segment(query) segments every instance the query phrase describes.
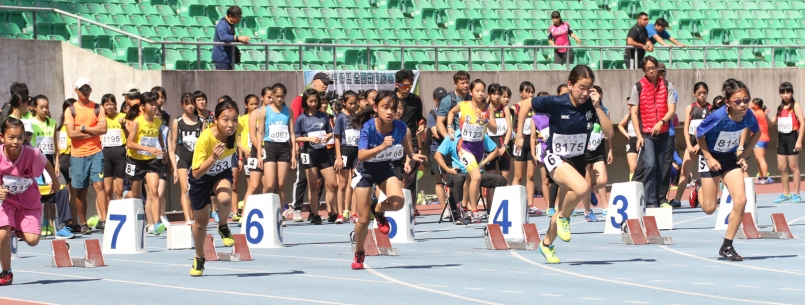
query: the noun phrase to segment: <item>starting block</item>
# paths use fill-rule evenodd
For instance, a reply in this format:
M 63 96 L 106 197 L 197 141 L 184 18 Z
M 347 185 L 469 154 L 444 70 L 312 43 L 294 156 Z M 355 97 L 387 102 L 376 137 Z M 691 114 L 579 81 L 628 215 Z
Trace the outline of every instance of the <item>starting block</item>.
M 788 238 L 794 238 L 793 234 L 791 232 L 787 222 L 783 213 L 775 213 L 770 216 L 771 217 L 775 232 L 787 233 Z
M 214 240 L 211 234 L 207 234 L 205 238 L 204 247 L 204 253 L 206 261 L 226 261 L 237 262 L 241 261 L 241 257 L 239 253 L 234 252 L 216 252 Z
M 185 225 L 168 225 L 167 228 L 167 247 L 169 250 L 184 249 L 191 249 L 195 246 L 193 246 L 192 230 L 191 226 Z
M 662 237 L 659 231 L 656 219 L 654 216 L 643 216 L 643 222 L 645 229 L 646 240 L 651 244 L 669 245 L 673 245 L 673 239 L 670 237 Z M 671 209 L 664 209 L 669 211 Z
M 523 224 L 524 242 L 509 241 L 507 246 L 511 249 L 520 250 L 537 250 L 539 244 L 541 240 L 539 233 L 537 229 L 536 224 L 531 223 Z
M 622 238 L 623 242 L 630 245 L 638 245 L 649 244 L 644 234 L 643 229 L 638 219 L 628 219 L 623 223 L 621 224 Z
M 790 231 L 788 232 L 781 232 L 777 231 L 775 226 L 775 231 L 758 231 L 754 221 L 753 215 L 750 213 L 744 213 L 742 221 L 739 229 L 737 232 L 736 237 L 740 239 L 758 239 L 762 238 L 773 239 L 785 239 L 789 238 Z M 772 219 L 774 223 L 774 215 Z M 787 228 L 787 222 L 785 227 Z M 784 217 L 782 220 L 784 221 Z
M 626 182 L 624 183 L 614 183 L 611 190 L 610 200 L 605 221 L 605 225 L 604 234 L 616 234 L 622 231 L 621 224 L 630 219 L 637 220 L 639 224 L 645 212 L 645 201 L 643 184 L 639 182 Z
M 252 261 L 253 259 L 250 253 L 250 251 L 246 236 L 243 234 L 232 234 L 234 241 L 235 239 L 235 243 L 233 246 L 233 252 L 239 255 L 241 261 Z
M 492 250 L 509 250 L 508 245 L 505 240 L 501 227 L 497 224 L 487 224 L 484 233 L 486 241 L 486 245 L 487 249 Z
M 733 208 L 732 197 L 726 187 L 725 185 L 722 189 L 722 193 L 719 204 L 714 230 L 726 230 L 729 222 L 729 217 Z M 757 205 L 754 178 L 744 178 L 746 193 L 746 197 L 747 201 L 744 210 L 745 214 L 750 213 L 753 217 L 753 223 L 757 223 Z
M 494 211 L 488 210 L 488 225 L 497 225 L 500 229 L 505 241 L 509 242 L 511 241 L 520 242 L 525 240 L 522 228 L 524 224 L 528 223 L 527 204 L 525 187 L 521 185 L 512 185 L 514 186 L 496 187 L 492 203 Z
M 63 240 L 56 240 L 52 241 L 52 267 L 77 267 L 90 268 L 106 266 L 103 257 L 100 244 L 97 239 L 84 240 L 85 248 L 85 253 L 84 257 L 70 257 L 70 245 Z
M 390 240 L 387 235 L 383 234 L 377 229 L 369 229 L 364 243 L 364 252 L 366 256 L 378 256 L 382 255 L 395 256 L 399 255 L 396 248 L 392 247 Z M 350 235 L 352 242 L 352 252 L 356 252 L 356 246 L 354 238 L 354 233 Z

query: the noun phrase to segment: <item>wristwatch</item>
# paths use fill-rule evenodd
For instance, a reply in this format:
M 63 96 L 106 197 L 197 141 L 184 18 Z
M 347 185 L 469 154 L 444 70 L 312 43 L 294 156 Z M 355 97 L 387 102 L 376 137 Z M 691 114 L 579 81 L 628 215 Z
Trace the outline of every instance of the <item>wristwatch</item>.
M 86 126 L 81 126 L 81 131 L 84 132 L 86 131 Z
M 744 151 L 745 148 L 744 147 L 738 146 L 737 149 L 739 151 Z

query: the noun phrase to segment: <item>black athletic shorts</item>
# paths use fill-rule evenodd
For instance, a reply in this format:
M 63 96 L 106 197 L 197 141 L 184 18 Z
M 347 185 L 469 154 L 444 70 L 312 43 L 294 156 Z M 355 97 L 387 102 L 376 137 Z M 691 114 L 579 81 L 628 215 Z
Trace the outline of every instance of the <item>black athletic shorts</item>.
M 392 177 L 396 177 L 396 171 L 390 164 L 387 169 L 376 169 L 368 171 L 359 172 L 357 176 L 359 179 L 353 187 L 371 187 L 375 185 L 379 185 L 387 180 Z M 398 171 L 402 174 L 402 168 Z
M 104 177 L 115 178 L 123 179 L 125 174 L 126 162 L 126 156 L 127 152 L 126 147 L 122 146 L 116 147 L 107 147 L 103 148 L 104 157 L 103 162 L 103 169 Z
M 291 153 L 290 144 L 286 142 L 282 143 L 276 142 L 264 142 L 264 149 L 266 153 L 266 157 L 262 162 L 283 162 L 290 163 L 290 155 Z
M 428 160 L 430 167 L 430 171 L 432 175 L 440 175 L 444 173 L 444 171 L 438 164 L 438 162 L 436 162 L 435 157 L 436 152 L 437 151 L 433 150 L 429 152 L 429 160 Z M 434 178 L 437 182 L 437 184 L 443 184 L 441 180 L 442 180 L 440 176 L 438 176 Z M 452 165 L 451 160 L 445 157 L 444 160 L 447 165 Z
M 59 169 L 58 169 L 68 185 L 69 185 L 71 181 L 70 168 L 71 164 L 70 159 L 71 161 L 71 155 L 69 154 L 61 154 L 59 158 L 60 163 L 59 165 Z
M 689 139 L 692 146 L 696 146 L 698 144 L 698 140 L 696 136 L 692 135 L 689 135 Z
M 587 164 L 585 155 L 580 155 L 574 157 L 568 158 L 560 157 L 563 163 L 566 163 L 572 166 L 582 177 L 586 176 L 586 168 Z M 548 177 L 549 183 L 554 183 L 556 182 L 552 179 L 552 175 L 549 170 Z M 548 164 L 545 164 L 547 172 Z M 544 161 L 548 162 L 547 157 Z
M 233 174 L 231 170 L 224 170 L 215 176 L 207 175 L 202 176 L 201 179 L 197 179 L 192 175 L 192 168 L 189 173 L 188 182 L 188 194 L 191 204 L 192 210 L 200 210 L 211 203 L 211 197 L 216 195 L 214 191 L 214 187 L 216 183 L 224 179 L 228 180 L 231 185 L 233 178 Z
M 798 132 L 795 131 L 790 133 L 778 133 L 777 152 L 778 155 L 798 155 L 798 151 L 794 151 L 795 145 L 797 141 L 798 136 Z
M 597 162 L 604 162 L 606 161 L 606 157 L 605 146 L 603 142 L 599 144 L 599 146 L 594 151 L 586 150 L 585 148 L 585 159 L 587 164 L 593 164 Z
M 192 160 L 183 158 L 177 154 L 176 158 L 177 160 L 177 169 L 190 169 L 192 165 Z
M 245 164 L 244 165 L 245 169 L 244 171 L 246 176 L 249 176 L 251 172 L 258 172 L 262 173 L 263 169 L 259 167 L 258 163 L 266 161 L 263 159 L 264 155 L 262 152 L 260 153 L 257 152 L 257 148 L 253 145 L 250 150 L 250 155 Z M 265 145 L 270 142 L 264 142 L 263 151 L 267 151 Z
M 737 163 L 737 157 L 735 153 L 715 153 L 711 152 L 711 154 L 719 163 L 722 168 L 718 171 L 712 171 L 708 168 L 704 170 L 700 170 L 700 174 L 702 178 L 723 177 L 727 173 L 735 169 L 741 169 Z M 704 165 L 698 164 L 700 169 Z
M 341 146 L 340 151 L 341 149 L 341 156 L 344 168 L 347 169 L 351 169 L 355 168 L 358 154 L 358 150 L 357 146 Z
M 160 167 L 164 167 L 161 159 L 141 160 L 129 158 L 128 157 L 125 171 L 131 181 L 138 181 L 143 180 L 147 173 L 155 173 L 160 174 Z
M 488 171 L 491 170 L 495 170 L 506 171 L 510 170 L 511 166 L 511 158 L 508 152 L 506 154 L 498 156 L 485 165 L 484 169 Z
M 637 138 L 635 137 L 630 137 L 627 145 L 626 146 L 626 150 L 627 154 L 630 153 L 638 153 L 636 145 L 637 143 Z
M 513 153 L 515 152 L 514 143 L 516 141 L 511 141 L 511 146 L 509 150 L 511 153 L 515 161 L 523 162 L 528 161 L 532 161 L 533 159 L 532 152 L 531 154 L 530 137 L 532 135 L 523 135 L 523 145 L 522 150 L 518 156 Z
M 331 167 L 333 165 L 329 154 L 326 148 L 315 149 L 308 147 L 303 147 L 299 162 L 303 169 L 313 168 L 324 169 Z

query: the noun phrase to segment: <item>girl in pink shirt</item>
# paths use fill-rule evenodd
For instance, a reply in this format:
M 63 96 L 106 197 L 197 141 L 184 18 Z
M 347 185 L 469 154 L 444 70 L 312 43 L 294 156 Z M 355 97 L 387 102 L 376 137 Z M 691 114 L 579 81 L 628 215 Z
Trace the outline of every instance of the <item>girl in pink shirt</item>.
M 581 45 L 581 40 L 570 28 L 569 23 L 563 21 L 559 12 L 557 11 L 552 11 L 551 16 L 553 22 L 548 31 L 548 41 L 551 46 L 570 46 L 569 37 L 573 37 L 575 40 L 577 45 Z M 564 48 L 556 48 L 554 51 L 554 64 L 564 64 L 569 62 L 572 63 L 572 49 Z
M 0 144 L 0 198 L 0 241 L 0 265 L 3 269 L 0 273 L 0 286 L 12 284 L 13 276 L 11 269 L 11 239 L 15 235 L 25 241 L 29 246 L 36 246 L 40 239 L 42 207 L 40 193 L 35 179 L 41 175 L 47 166 L 47 173 L 52 177 L 56 177 L 53 167 L 49 165 L 45 156 L 41 151 L 24 142 L 25 134 L 22 120 L 10 117 L 1 124 L 0 131 L 4 144 Z M 60 186 L 57 179 L 52 180 L 51 190 L 58 190 Z M 15 234 L 11 235 L 12 229 Z

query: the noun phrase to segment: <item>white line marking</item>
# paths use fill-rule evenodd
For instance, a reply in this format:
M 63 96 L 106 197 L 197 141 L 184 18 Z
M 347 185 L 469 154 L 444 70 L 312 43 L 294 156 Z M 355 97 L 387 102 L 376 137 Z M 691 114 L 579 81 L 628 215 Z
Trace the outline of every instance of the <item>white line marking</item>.
M 516 291 L 511 291 L 505 290 L 500 292 L 509 293 L 522 293 L 524 292 Z
M 691 219 L 681 221 L 674 223 L 673 224 L 673 225 L 677 225 L 683 223 L 691 221 L 715 216 L 715 212 L 714 214 L 704 216 Z
M 539 294 L 540 296 L 555 297 L 560 297 L 563 295 L 551 294 Z
M 715 283 L 701 282 L 690 282 L 691 284 L 700 285 L 715 285 Z
M 485 269 L 476 269 L 479 271 L 491 272 L 495 272 L 497 270 Z
M 467 297 L 459 295 L 441 291 L 428 288 L 412 284 L 395 279 L 389 276 L 383 274 L 371 268 L 368 264 L 364 263 L 365 270 L 369 271 L 371 273 L 388 281 L 413 288 L 429 292 L 440 294 L 454 298 L 472 302 L 483 303 L 481 304 L 499 305 L 499 303 L 490 302 Z
M 573 272 L 567 271 L 553 267 L 546 266 L 535 262 L 524 257 L 518 253 L 510 249 L 510 254 L 527 263 L 541 268 L 558 272 L 582 278 L 612 283 L 619 285 L 626 285 L 650 289 L 674 293 L 711 298 L 716 299 L 736 301 L 765 304 L 784 304 L 786 303 L 781 303 L 761 301 L 728 297 L 692 292 L 666 288 L 634 283 L 620 281 L 596 277 Z
M 90 277 L 41 272 L 32 271 L 14 270 L 18 272 L 38 274 L 85 279 L 95 279 L 112 282 L 138 285 L 156 287 L 204 292 L 208 292 L 244 296 L 260 297 L 264 298 L 286 300 L 293 301 L 308 302 L 324 304 L 349 304 L 347 303 L 338 303 L 334 302 L 313 300 L 296 298 L 257 294 L 228 291 L 205 289 L 168 285 L 148 283 L 113 279 L 94 277 Z
M 418 284 L 421 286 L 433 287 L 438 288 L 449 288 L 449 286 L 439 285 L 423 284 Z
M 301 235 L 320 236 L 341 237 L 347 237 L 344 235 L 326 234 L 310 233 L 292 232 L 286 232 L 285 229 L 283 233 L 287 234 L 296 235 Z
M 507 272 L 514 273 L 525 273 L 527 272 L 519 271 L 509 271 Z
M 643 304 L 649 304 L 649 302 L 637 301 L 625 300 L 627 301 L 622 301 L 626 303 Z
M 759 288 L 759 286 L 742 285 L 733 285 L 734 287 L 747 288 Z
M 46 305 L 58 305 L 60 304 L 53 303 L 49 303 L 37 301 L 27 300 L 18 299 L 5 297 L 0 297 L 0 300 L 6 300 L 22 302 L 30 303 L 34 303 Z
M 352 260 L 342 259 L 331 259 L 315 257 L 290 256 L 286 255 L 279 255 L 263 254 L 259 254 L 253 253 L 250 255 L 255 256 L 275 257 L 290 258 L 291 258 L 303 260 L 314 260 L 331 261 L 348 262 L 352 262 Z
M 724 262 L 717 260 L 698 256 L 672 249 L 662 245 L 659 246 L 659 247 L 668 251 L 693 258 L 715 263 L 723 264 L 731 266 L 751 269 L 760 270 L 798 275 L 805 275 L 805 273 L 794 272 L 786 270 L 773 269 L 754 266 L 738 263 L 739 264 L 728 262 Z M 704 266 L 707 267 L 712 267 L 710 266 Z
M 805 289 L 788 288 L 779 288 L 780 290 L 795 291 L 805 291 Z
M 722 266 L 703 266 L 706 268 L 722 268 Z
M 471 288 L 467 287 L 469 288 L 463 288 L 466 290 L 473 290 L 482 291 L 487 289 L 481 288 Z
M 599 298 L 587 297 L 579 297 L 579 299 L 588 300 L 600 301 L 604 299 Z
M 666 280 L 649 280 L 652 282 L 670 283 L 674 283 L 676 281 Z
M 559 274 L 551 273 L 542 273 L 543 275 L 552 276 L 556 276 Z

